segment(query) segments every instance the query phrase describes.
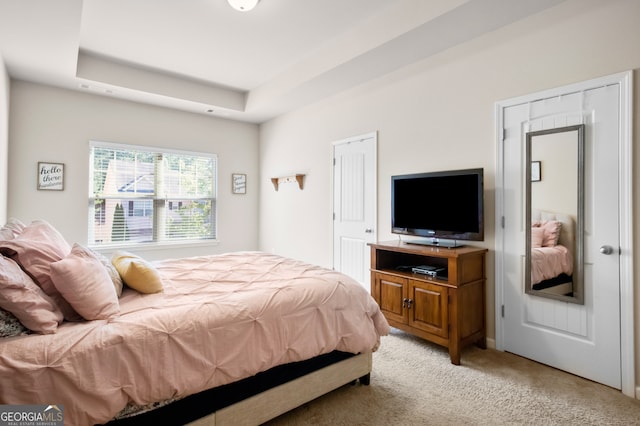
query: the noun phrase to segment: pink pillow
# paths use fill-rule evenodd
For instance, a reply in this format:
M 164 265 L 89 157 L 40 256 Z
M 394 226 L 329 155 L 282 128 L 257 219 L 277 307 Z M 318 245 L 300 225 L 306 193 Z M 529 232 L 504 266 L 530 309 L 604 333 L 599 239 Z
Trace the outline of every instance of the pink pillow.
M 33 331 L 45 334 L 55 333 L 56 329 L 63 319 L 63 315 L 55 304 L 14 261 L 0 255 L 0 308 L 12 313 L 24 326 Z
M 544 229 L 539 227 L 532 227 L 531 232 L 531 246 L 534 248 L 538 248 L 542 247 L 544 236 Z
M 117 295 L 119 298 L 122 294 L 123 286 L 123 282 L 118 271 L 112 263 L 110 259 L 98 252 L 90 249 L 88 249 L 103 265 L 110 277 L 113 283 Z
M 88 320 L 107 319 L 119 316 L 120 312 L 116 290 L 108 273 L 101 261 L 89 250 L 78 244 L 74 244 L 70 254 L 63 259 L 51 264 L 51 278 L 55 287 L 77 312 L 84 318 Z
M 558 221 L 544 221 L 539 225 L 544 231 L 544 236 L 542 244 L 543 247 L 554 247 L 558 244 L 562 223 Z
M 25 226 L 20 220 L 14 218 L 10 218 L 4 226 L 0 230 L 0 240 L 9 240 L 13 239 L 19 235 L 24 230 Z
M 71 247 L 57 230 L 44 220 L 37 220 L 28 225 L 16 238 L 6 241 L 0 241 L 0 253 L 15 260 L 31 277 L 42 289 L 55 302 L 62 312 L 65 319 L 72 321 L 82 319 L 62 296 L 52 283 L 50 275 L 50 267 L 51 263 L 61 260 L 69 254 Z

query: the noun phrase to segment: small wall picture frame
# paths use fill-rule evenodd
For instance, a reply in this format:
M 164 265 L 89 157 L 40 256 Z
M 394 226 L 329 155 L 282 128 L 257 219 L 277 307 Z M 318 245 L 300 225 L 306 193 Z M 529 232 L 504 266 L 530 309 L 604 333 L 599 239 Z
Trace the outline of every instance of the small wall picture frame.
M 531 182 L 537 182 L 541 181 L 541 162 L 539 161 L 532 161 L 531 166 Z
M 234 173 L 232 175 L 232 193 L 235 194 L 246 194 L 246 174 Z
M 60 191 L 64 190 L 64 169 L 65 165 L 62 163 L 42 162 L 38 162 L 37 171 L 37 190 L 49 190 Z

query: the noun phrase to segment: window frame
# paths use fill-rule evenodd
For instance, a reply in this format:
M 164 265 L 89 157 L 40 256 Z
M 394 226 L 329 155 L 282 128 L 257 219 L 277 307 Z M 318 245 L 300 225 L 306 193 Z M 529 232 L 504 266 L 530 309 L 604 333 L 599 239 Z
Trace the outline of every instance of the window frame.
M 213 153 L 165 148 L 154 146 L 148 146 L 93 140 L 89 140 L 89 175 L 88 214 L 89 218 L 88 229 L 88 246 L 96 250 L 107 249 L 131 248 L 135 247 L 147 249 L 160 248 L 165 248 L 173 246 L 191 246 L 214 245 L 218 243 L 218 203 L 219 199 L 218 184 L 218 155 Z M 154 154 L 154 157 L 168 155 L 179 155 L 208 158 L 212 160 L 212 192 L 211 197 L 161 197 L 156 195 L 158 184 L 157 176 L 154 174 L 154 194 L 150 196 L 140 195 L 135 196 L 124 194 L 117 197 L 96 197 L 94 193 L 94 180 L 95 174 L 93 153 L 95 148 L 103 148 L 127 151 L 140 151 Z M 124 202 L 151 201 L 153 205 L 152 236 L 150 241 L 141 241 L 125 242 L 121 241 L 102 243 L 97 243 L 95 237 L 95 216 L 96 212 L 95 203 L 96 199 L 120 199 Z M 171 201 L 181 201 L 185 199 L 200 200 L 211 200 L 211 210 L 210 217 L 213 235 L 209 238 L 164 239 L 157 234 L 166 226 L 160 222 L 168 210 Z M 101 219 L 107 212 L 101 211 Z

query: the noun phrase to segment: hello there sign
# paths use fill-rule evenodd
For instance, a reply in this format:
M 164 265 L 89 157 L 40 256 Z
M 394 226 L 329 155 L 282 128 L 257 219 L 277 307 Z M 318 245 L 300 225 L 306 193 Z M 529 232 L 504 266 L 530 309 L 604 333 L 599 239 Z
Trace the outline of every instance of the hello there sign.
M 38 162 L 37 190 L 64 190 L 64 164 L 60 163 L 56 163 Z

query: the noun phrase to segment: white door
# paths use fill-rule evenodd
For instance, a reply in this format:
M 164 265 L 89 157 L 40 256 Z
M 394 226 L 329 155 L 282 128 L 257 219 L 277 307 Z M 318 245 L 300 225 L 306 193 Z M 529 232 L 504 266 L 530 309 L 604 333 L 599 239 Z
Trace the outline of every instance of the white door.
M 621 117 L 621 84 L 602 85 L 591 88 L 588 84 L 580 90 L 563 91 L 532 95 L 530 100 L 519 100 L 501 110 L 502 132 L 501 154 L 496 186 L 503 186 L 500 191 L 501 206 L 497 206 L 497 213 L 502 216 L 497 234 L 497 247 L 501 246 L 497 255 L 496 282 L 496 302 L 502 304 L 497 321 L 502 332 L 500 348 L 618 389 L 622 389 L 621 294 L 621 223 L 620 177 Z M 549 129 L 585 123 L 585 227 L 584 306 L 525 294 L 524 289 L 525 236 L 524 183 L 525 135 L 527 131 Z M 599 251 L 604 246 L 614 247 L 613 253 L 606 255 Z
M 375 242 L 376 236 L 376 132 L 339 141 L 334 144 L 334 165 L 333 180 L 334 214 L 334 269 L 349 275 L 368 289 L 370 285 L 370 253 L 368 243 Z

